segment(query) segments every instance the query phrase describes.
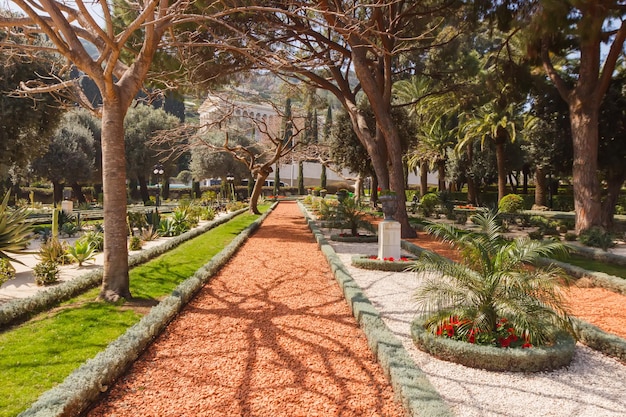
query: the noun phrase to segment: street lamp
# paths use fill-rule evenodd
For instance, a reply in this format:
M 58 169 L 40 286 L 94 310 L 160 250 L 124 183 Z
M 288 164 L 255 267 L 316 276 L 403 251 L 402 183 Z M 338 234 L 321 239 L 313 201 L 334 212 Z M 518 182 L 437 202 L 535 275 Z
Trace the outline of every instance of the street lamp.
M 153 173 L 156 177 L 157 186 L 156 199 L 156 206 L 158 207 L 160 204 L 160 178 L 164 173 L 163 165 L 159 163 L 155 165 L 153 169 Z
M 231 197 L 233 202 L 235 200 L 234 185 L 233 183 L 235 178 L 233 174 L 229 173 L 228 175 L 227 173 L 226 179 L 229 185 L 230 189 Z

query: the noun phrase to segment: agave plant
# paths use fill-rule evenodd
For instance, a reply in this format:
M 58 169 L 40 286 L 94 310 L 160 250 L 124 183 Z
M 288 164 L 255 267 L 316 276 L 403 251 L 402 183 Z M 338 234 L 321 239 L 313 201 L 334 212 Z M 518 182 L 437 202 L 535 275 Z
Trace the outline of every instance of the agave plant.
M 18 253 L 27 248 L 32 238 L 32 226 L 25 222 L 27 215 L 27 211 L 23 208 L 12 210 L 8 209 L 8 204 L 10 193 L 7 192 L 0 206 L 0 258 L 5 258 L 15 262 L 21 263 L 21 262 L 9 256 L 8 253 Z
M 67 253 L 70 258 L 71 259 L 77 262 L 79 267 L 83 265 L 84 262 L 89 261 L 95 259 L 96 250 L 89 241 L 83 241 L 79 239 L 75 243 L 74 245 L 67 248 Z
M 416 299 L 422 314 L 427 317 L 426 328 L 434 334 L 452 319 L 460 324 L 457 331 L 465 340 L 472 339 L 471 335 L 480 334 L 483 341 L 496 343 L 497 334 L 503 322 L 517 334 L 534 345 L 544 345 L 552 340 L 557 330 L 564 329 L 573 333 L 571 320 L 564 305 L 560 290 L 568 282 L 564 273 L 554 266 L 539 266 L 536 261 L 540 258 L 568 252 L 566 246 L 555 241 L 536 241 L 523 237 L 512 240 L 504 239 L 494 213 L 476 214 L 471 220 L 480 227 L 480 231 L 470 232 L 462 231 L 449 224 L 429 223 L 426 228 L 428 232 L 441 238 L 461 251 L 463 262 L 456 263 L 434 254 L 422 256 L 414 265 L 414 271 L 430 273 L 423 286 L 417 290 Z

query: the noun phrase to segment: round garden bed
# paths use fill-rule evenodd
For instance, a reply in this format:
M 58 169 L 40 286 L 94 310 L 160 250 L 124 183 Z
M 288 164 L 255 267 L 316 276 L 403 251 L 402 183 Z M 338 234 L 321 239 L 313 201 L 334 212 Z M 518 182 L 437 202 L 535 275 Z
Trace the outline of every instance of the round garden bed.
M 411 267 L 412 263 L 417 258 L 411 257 L 402 257 L 399 259 L 390 258 L 386 259 L 380 259 L 374 256 L 359 255 L 357 256 L 353 256 L 351 262 L 352 266 L 363 269 L 399 272 L 404 272 Z
M 427 331 L 424 327 L 424 320 L 420 318 L 414 320 L 411 326 L 411 333 L 413 341 L 419 349 L 428 353 L 436 358 L 464 365 L 469 367 L 495 371 L 532 372 L 547 371 L 557 369 L 568 365 L 572 360 L 576 343 L 574 339 L 569 333 L 559 332 L 553 346 L 526 348 L 502 348 L 490 346 L 477 345 L 470 343 L 437 336 Z
M 366 235 L 364 234 L 354 235 L 346 233 L 341 233 L 339 234 L 332 234 L 330 238 L 333 241 L 343 242 L 358 243 L 372 243 L 378 241 L 378 235 Z

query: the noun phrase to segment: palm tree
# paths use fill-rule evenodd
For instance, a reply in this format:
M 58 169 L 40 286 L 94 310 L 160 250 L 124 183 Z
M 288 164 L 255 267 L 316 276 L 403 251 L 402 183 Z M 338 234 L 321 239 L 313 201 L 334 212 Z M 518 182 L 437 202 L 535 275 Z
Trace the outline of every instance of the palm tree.
M 566 252 L 566 248 L 562 243 L 531 240 L 525 237 L 509 241 L 504 239 L 494 213 L 475 215 L 472 220 L 481 228 L 476 232 L 464 232 L 450 225 L 432 223 L 426 228 L 429 232 L 450 243 L 462 253 L 465 262 L 456 263 L 435 254 L 425 255 L 414 264 L 414 271 L 432 273 L 423 286 L 418 289 L 416 297 L 421 313 L 427 316 L 426 328 L 433 333 L 452 317 L 456 317 L 461 324 L 458 329 L 460 335 L 480 334 L 495 343 L 499 324 L 505 319 L 516 334 L 535 345 L 544 345 L 553 339 L 557 330 L 564 329 L 572 331 L 571 321 L 564 306 L 560 290 L 566 281 L 558 268 L 551 266 L 541 267 L 535 262 L 540 258 Z
M 457 151 L 466 149 L 469 144 L 478 139 L 481 141 L 481 145 L 485 147 L 485 143 L 488 139 L 493 141 L 495 145 L 498 177 L 498 201 L 506 194 L 506 183 L 505 144 L 508 142 L 514 142 L 516 138 L 516 128 L 515 121 L 519 114 L 519 105 L 510 105 L 503 109 L 499 109 L 492 101 L 472 113 L 466 113 L 460 129 L 461 137 L 457 145 Z

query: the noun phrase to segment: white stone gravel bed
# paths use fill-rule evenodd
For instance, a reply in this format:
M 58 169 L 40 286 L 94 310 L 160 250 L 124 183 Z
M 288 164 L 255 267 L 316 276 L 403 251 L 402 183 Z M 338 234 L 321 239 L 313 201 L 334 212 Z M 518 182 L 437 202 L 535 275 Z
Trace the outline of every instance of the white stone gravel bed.
M 410 338 L 410 325 L 415 315 L 415 304 L 411 297 L 420 281 L 416 273 L 397 273 L 363 270 L 351 266 L 351 257 L 356 254 L 377 255 L 377 244 L 349 244 L 329 241 L 353 277 L 379 312 L 389 328 L 401 339 L 406 349 L 419 368 L 423 370 L 458 417 L 469 417 L 504 416 L 508 417 L 537 416 L 584 416 L 593 417 L 626 416 L 626 366 L 579 343 L 573 361 L 568 367 L 553 372 L 523 373 L 493 372 L 475 369 L 436 359 L 416 348 Z

